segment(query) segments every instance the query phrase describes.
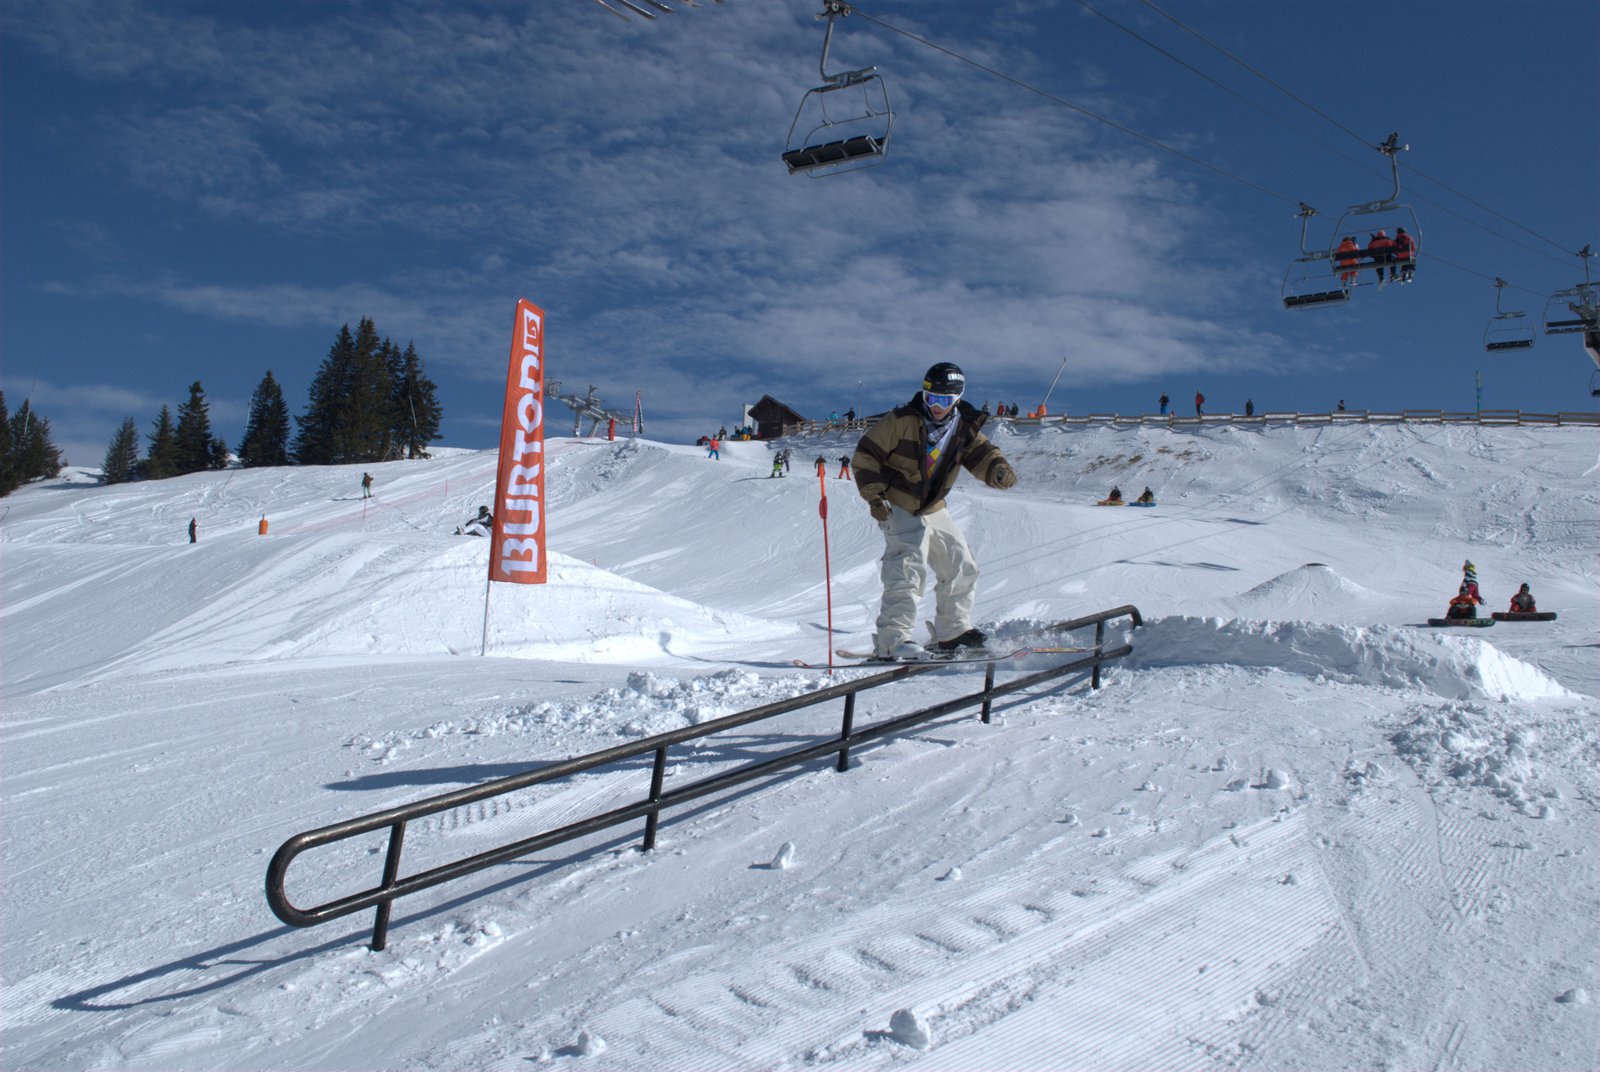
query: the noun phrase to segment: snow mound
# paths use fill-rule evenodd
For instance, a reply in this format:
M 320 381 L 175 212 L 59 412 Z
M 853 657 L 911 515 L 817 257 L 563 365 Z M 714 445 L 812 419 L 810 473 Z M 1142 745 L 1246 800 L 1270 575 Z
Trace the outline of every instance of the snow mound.
M 1471 704 L 1452 703 L 1435 708 L 1418 710 L 1409 722 L 1390 737 L 1397 752 L 1429 785 L 1449 784 L 1487 788 L 1530 817 L 1548 819 L 1556 815 L 1552 802 L 1562 795 L 1551 779 L 1555 769 L 1567 761 L 1591 762 L 1557 726 L 1543 728 L 1535 723 L 1513 720 Z
M 1579 699 L 1534 666 L 1509 656 L 1483 640 L 1389 626 L 1364 627 L 1178 616 L 1147 621 L 1134 637 L 1135 650 L 1128 662 L 1137 668 L 1215 664 L 1278 670 L 1321 680 L 1404 689 L 1420 689 L 1445 698 L 1536 701 Z
M 1265 611 L 1277 616 L 1309 617 L 1306 612 L 1346 606 L 1352 603 L 1375 603 L 1383 599 L 1379 594 L 1344 577 L 1327 565 L 1320 563 L 1308 563 L 1270 579 L 1237 596 L 1232 602 L 1239 611 L 1247 616 Z

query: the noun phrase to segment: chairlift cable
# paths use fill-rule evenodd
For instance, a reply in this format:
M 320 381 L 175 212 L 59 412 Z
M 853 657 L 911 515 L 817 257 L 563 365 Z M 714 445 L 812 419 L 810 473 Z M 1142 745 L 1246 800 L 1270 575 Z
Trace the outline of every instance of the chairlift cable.
M 1272 79 L 1264 73 L 1164 10 L 1151 0 L 1140 0 L 1146 6 L 1304 107 L 1365 145 L 1367 139 Z M 1568 253 L 1565 244 L 1550 239 L 1461 192 L 1444 182 L 1413 167 L 1411 171 L 1418 176 L 1437 185 L 1502 220 L 1562 251 Z M 1458 215 L 1464 221 L 1479 226 L 1472 221 Z M 1437 207 L 1444 208 L 1435 202 L 1429 201 Z M 1504 236 L 1496 235 L 1507 241 Z
M 1295 131 L 1321 147 L 1355 165 L 1371 171 L 1366 163 L 1322 141 L 1304 129 L 1273 113 L 1244 94 L 1214 78 L 1083 0 L 1076 0 L 1080 7 L 1194 74 L 1283 126 Z
M 856 7 L 851 7 L 852 12 L 888 31 L 898 34 L 993 76 L 1081 114 L 1146 143 L 1285 203 L 1298 206 L 1300 201 L 1277 192 L 1177 148 L 1167 144 L 1049 92 L 911 32 L 889 24 Z

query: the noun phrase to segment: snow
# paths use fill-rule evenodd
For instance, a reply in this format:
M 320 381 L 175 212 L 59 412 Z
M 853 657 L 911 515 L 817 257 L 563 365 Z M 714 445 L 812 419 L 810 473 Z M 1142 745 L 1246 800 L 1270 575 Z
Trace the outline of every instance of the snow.
M 996 431 L 1022 482 L 1004 494 L 963 479 L 951 503 L 983 566 L 977 621 L 1000 641 L 1038 642 L 1045 624 L 1132 602 L 1146 619 L 1096 692 L 1075 676 L 1004 698 L 988 726 L 967 711 L 832 761 L 751 783 L 664 815 L 652 854 L 632 828 L 507 864 L 398 902 L 386 951 L 369 950 L 369 912 L 301 931 L 277 923 L 261 893 L 268 857 L 291 834 L 800 694 L 845 677 L 788 666 L 865 643 L 876 610 L 879 537 L 849 484 L 827 476 L 834 629 L 828 634 L 815 458 L 846 452 L 843 435 L 793 442 L 795 469 L 772 480 L 767 444 L 725 443 L 721 462 L 690 446 L 569 439 L 549 442 L 550 584 L 493 587 L 485 620 L 486 540 L 452 534 L 492 493 L 493 454 L 445 449 L 429 462 L 202 474 L 102 488 L 81 470 L 13 493 L 0 515 L 0 822 L 0 1066 L 9 1069 L 1149 1069 L 1592 1069 L 1598 1065 L 1600 716 L 1600 500 L 1592 429 L 1348 425 L 1309 427 Z M 632 772 L 597 770 L 548 787 L 464 806 L 412 826 L 406 860 L 484 850 L 599 811 L 639 789 Z M 827 704 L 673 750 L 667 785 L 838 727 Z M 1470 556 L 1494 610 L 1525 580 L 1557 621 L 1431 630 Z M 295 861 L 290 896 L 307 905 L 375 880 L 383 842 L 358 842 L 351 858 Z M 862 698 L 857 726 L 971 691 L 982 668 L 931 672 Z M 1094 507 L 1112 483 L 1158 492 L 1153 511 Z M 1074 656 L 1039 656 L 1002 668 L 1000 680 Z M 362 468 L 375 474 L 375 499 L 359 498 Z

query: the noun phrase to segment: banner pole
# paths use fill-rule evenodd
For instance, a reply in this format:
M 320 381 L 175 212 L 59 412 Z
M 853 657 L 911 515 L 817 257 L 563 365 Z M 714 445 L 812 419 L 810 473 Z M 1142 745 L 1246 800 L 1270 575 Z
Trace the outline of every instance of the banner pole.
M 486 655 L 489 620 L 489 612 L 490 592 L 492 588 L 492 576 L 486 576 L 486 588 L 485 592 L 482 637 L 480 649 L 480 658 Z

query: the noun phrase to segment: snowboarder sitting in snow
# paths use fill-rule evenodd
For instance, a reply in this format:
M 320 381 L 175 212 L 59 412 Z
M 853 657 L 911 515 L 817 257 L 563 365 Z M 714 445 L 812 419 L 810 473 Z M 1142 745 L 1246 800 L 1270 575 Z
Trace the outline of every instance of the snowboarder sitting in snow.
M 1467 584 L 1463 583 L 1460 587 L 1458 594 L 1450 600 L 1445 617 L 1449 619 L 1472 619 L 1477 617 L 1476 607 L 1485 602 L 1470 592 Z
M 1109 503 L 1120 503 L 1124 500 L 1119 486 L 1113 486 L 1106 500 Z
M 456 529 L 454 534 L 459 535 L 488 536 L 491 532 L 493 524 L 493 516 L 486 504 L 479 507 L 478 514 Z
M 1153 503 L 1155 499 L 1153 492 L 1147 485 L 1142 493 L 1136 501 L 1142 503 Z
M 1510 598 L 1510 608 L 1511 612 L 1528 613 L 1536 613 L 1537 609 L 1535 600 L 1531 593 L 1528 583 L 1523 583 L 1516 594 Z
M 1485 602 L 1481 597 L 1475 565 L 1469 560 L 1465 560 L 1463 567 L 1463 584 L 1470 595 L 1480 604 Z

